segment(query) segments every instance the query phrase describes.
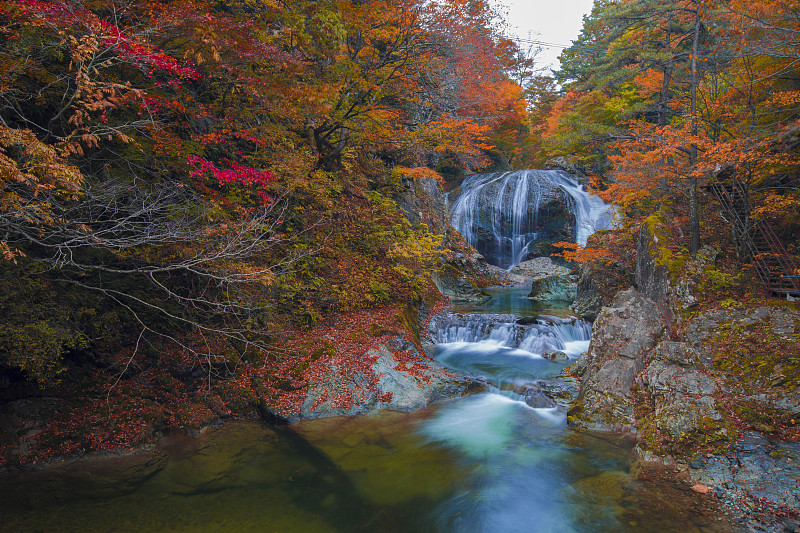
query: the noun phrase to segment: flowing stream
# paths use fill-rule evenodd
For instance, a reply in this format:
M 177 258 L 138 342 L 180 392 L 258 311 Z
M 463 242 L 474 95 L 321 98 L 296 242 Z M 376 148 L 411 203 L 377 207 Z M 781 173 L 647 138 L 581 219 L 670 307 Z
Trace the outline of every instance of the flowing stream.
M 487 378 L 487 391 L 444 402 L 413 413 L 377 412 L 371 415 L 299 422 L 288 428 L 272 428 L 254 421 L 229 422 L 196 438 L 180 435 L 165 436 L 148 464 L 142 456 L 84 462 L 65 468 L 0 476 L 0 511 L 5 532 L 227 532 L 501 532 L 566 533 L 626 532 L 691 533 L 722 531 L 711 514 L 693 506 L 691 494 L 672 486 L 633 479 L 628 471 L 629 446 L 617 439 L 567 430 L 563 407 L 530 407 L 525 391 L 554 376 L 588 345 L 589 326 L 564 312 L 541 316 L 518 289 L 495 290 L 495 300 L 483 307 L 472 307 L 469 313 L 439 318 L 435 331 L 437 359 L 451 366 Z

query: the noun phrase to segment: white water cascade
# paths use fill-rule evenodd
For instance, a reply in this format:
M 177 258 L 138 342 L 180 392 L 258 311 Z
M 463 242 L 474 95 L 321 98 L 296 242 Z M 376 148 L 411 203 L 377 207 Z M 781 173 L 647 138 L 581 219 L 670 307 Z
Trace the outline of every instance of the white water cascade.
M 560 370 L 560 365 L 554 365 L 552 359 L 560 359 L 564 364 L 587 351 L 591 334 L 591 326 L 580 318 L 561 318 L 543 315 L 532 319 L 520 319 L 514 315 L 500 314 L 454 314 L 442 313 L 432 319 L 429 329 L 430 338 L 435 344 L 436 359 L 445 364 L 474 375 L 483 375 L 493 380 L 498 387 L 501 383 L 524 383 L 533 379 L 543 379 Z
M 462 233 L 469 243 L 484 255 L 488 261 L 504 268 L 509 268 L 526 259 L 530 244 L 539 238 L 549 237 L 559 220 L 564 218 L 563 208 L 564 204 L 575 223 L 572 237 L 578 244 L 585 245 L 589 236 L 596 231 L 610 228 L 610 206 L 589 192 L 572 177 L 564 172 L 556 170 L 523 170 L 519 171 L 475 175 L 465 178 L 450 207 L 451 224 Z M 564 220 L 561 225 L 573 222 Z

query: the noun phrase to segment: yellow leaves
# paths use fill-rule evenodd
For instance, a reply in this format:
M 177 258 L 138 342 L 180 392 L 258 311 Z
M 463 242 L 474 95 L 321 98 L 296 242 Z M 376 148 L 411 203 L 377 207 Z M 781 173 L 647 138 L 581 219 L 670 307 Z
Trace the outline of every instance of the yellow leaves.
M 752 214 L 755 219 L 766 219 L 793 213 L 796 218 L 800 213 L 800 194 L 788 192 L 782 193 L 774 191 L 769 191 L 762 200 L 761 204 L 753 210 Z
M 0 201 L 0 211 L 13 213 L 15 216 L 34 224 L 48 224 L 55 221 L 51 203 L 54 198 L 72 198 L 78 194 L 83 177 L 77 168 L 65 163 L 54 148 L 39 141 L 31 131 L 14 129 L 0 126 L 0 186 L 4 189 Z M 19 256 L 18 252 L 0 246 L 0 250 L 7 259 Z M 14 190 L 8 190 L 11 185 Z

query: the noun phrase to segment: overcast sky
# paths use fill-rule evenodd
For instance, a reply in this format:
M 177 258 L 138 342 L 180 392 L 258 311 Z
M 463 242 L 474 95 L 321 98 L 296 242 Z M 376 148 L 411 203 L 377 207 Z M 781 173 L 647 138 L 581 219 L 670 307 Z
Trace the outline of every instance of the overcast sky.
M 509 29 L 519 37 L 527 39 L 529 31 L 534 40 L 553 44 L 545 47 L 537 58 L 539 63 L 545 66 L 558 67 L 557 58 L 563 48 L 569 46 L 572 40 L 576 39 L 582 27 L 582 17 L 591 11 L 593 0 L 494 0 L 500 6 L 505 6 L 508 12 Z

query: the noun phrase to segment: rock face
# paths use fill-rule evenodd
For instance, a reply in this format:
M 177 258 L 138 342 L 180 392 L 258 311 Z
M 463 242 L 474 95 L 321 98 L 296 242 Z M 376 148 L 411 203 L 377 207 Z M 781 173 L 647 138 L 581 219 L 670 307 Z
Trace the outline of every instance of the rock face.
M 426 224 L 431 232 L 437 234 L 445 234 L 449 225 L 449 218 L 447 202 L 442 189 L 437 180 L 429 176 L 424 176 L 413 179 L 409 177 L 403 176 L 401 183 L 403 190 L 396 195 L 394 199 L 405 214 L 407 219 L 414 225 L 421 224 Z
M 518 275 L 533 279 L 529 296 L 533 301 L 559 301 L 571 303 L 575 298 L 577 291 L 577 276 L 571 276 L 568 268 L 558 265 L 549 257 L 537 257 L 514 266 L 509 272 L 513 275 Z
M 631 430 L 637 432 L 644 450 L 640 450 L 642 460 L 676 468 L 687 464 L 670 456 L 660 458 L 653 453 L 684 455 L 701 449 L 703 453 L 689 462 L 688 474 L 696 483 L 696 491 L 712 491 L 740 509 L 743 500 L 753 509 L 773 508 L 774 527 L 755 522 L 751 531 L 795 531 L 800 524 L 795 520 L 783 521 L 800 507 L 800 482 L 799 445 L 778 441 L 770 436 L 795 435 L 796 421 L 800 419 L 800 380 L 796 354 L 800 354 L 800 312 L 782 305 L 746 309 L 736 301 L 725 301 L 727 307 L 706 312 L 692 318 L 685 311 L 696 308 L 701 296 L 699 289 L 716 258 L 716 249 L 704 246 L 694 258 L 673 255 L 657 232 L 657 222 L 649 221 L 640 232 L 636 274 L 637 291 L 632 289 L 619 292 L 611 303 L 601 309 L 595 321 L 589 353 L 567 368 L 570 374 L 582 377 L 578 400 L 569 411 L 569 424 L 604 430 Z M 722 455 L 707 453 L 716 446 L 729 451 Z M 589 308 L 602 298 L 587 298 Z M 748 432 L 755 427 L 762 434 Z
M 756 499 L 761 498 L 796 509 L 800 508 L 800 472 L 799 468 L 790 466 L 800 464 L 800 444 L 773 440 L 754 432 L 744 435 L 729 454 L 698 458 L 692 461 L 690 475 L 696 480 L 716 488 L 720 492 L 724 489 L 739 496 L 746 495 Z M 785 529 L 775 529 L 775 531 L 798 531 L 789 527 Z
M 565 157 L 555 157 L 545 162 L 545 169 L 550 170 L 559 170 L 567 173 L 575 177 L 582 184 L 588 185 L 588 180 L 587 176 L 594 172 L 582 164 L 574 162 Z
M 440 272 L 435 272 L 431 274 L 432 279 L 438 290 L 452 302 L 481 302 L 486 300 L 491 297 L 487 293 L 480 289 L 463 274 L 457 269 L 449 265 L 445 265 Z
M 652 227 L 647 224 L 641 224 L 637 246 L 635 280 L 637 289 L 646 297 L 659 304 L 663 304 L 668 301 L 668 297 L 670 290 L 670 273 L 667 267 L 658 263 L 655 254 L 651 251 L 651 247 L 657 247 L 659 243 L 658 237 L 652 233 Z
M 570 274 L 570 269 L 557 264 L 549 257 L 538 257 L 522 262 L 514 266 L 509 272 L 513 274 L 517 274 L 533 278 L 541 278 L 549 276 L 566 276 Z
M 633 413 L 634 385 L 635 376 L 645 368 L 647 356 L 656 345 L 665 328 L 656 305 L 632 288 L 619 293 L 610 306 L 603 309 L 595 322 L 590 347 L 583 360 L 577 363 L 583 374 L 583 383 L 578 401 L 580 411 L 572 413 L 580 417 L 585 425 L 597 429 L 611 429 L 632 428 L 635 422 Z
M 657 234 L 658 221 L 649 220 L 641 225 L 637 247 L 635 279 L 636 286 L 641 293 L 655 302 L 663 312 L 673 318 L 679 318 L 681 311 L 692 309 L 699 301 L 699 288 L 695 279 L 705 267 L 713 265 L 718 254 L 712 246 L 703 246 L 693 258 L 686 260 L 670 259 L 671 252 L 662 247 L 666 244 Z
M 740 329 L 761 323 L 772 323 L 771 332 L 777 335 L 790 336 L 799 332 L 796 325 L 800 317 L 800 312 L 791 309 L 768 307 L 761 307 L 753 309 L 742 310 L 736 309 L 722 309 L 709 311 L 697 317 L 687 325 L 685 335 L 686 340 L 698 353 L 705 366 L 711 366 L 710 355 L 713 344 L 714 338 L 725 324 Z
M 595 321 L 603 306 L 609 306 L 618 292 L 634 285 L 634 277 L 628 273 L 621 263 L 614 263 L 608 264 L 604 261 L 592 261 L 577 265 L 577 271 L 579 275 L 575 300 L 569 308 L 588 321 Z M 604 232 L 598 232 L 591 236 L 588 242 L 588 246 L 600 246 L 608 233 Z
M 676 440 L 689 433 L 701 429 L 708 420 L 719 422 L 722 418 L 716 407 L 716 402 L 713 395 L 717 390 L 717 385 L 710 377 L 697 370 L 661 361 L 654 361 L 636 378 L 636 384 L 649 395 L 654 407 L 653 422 L 658 430 Z
M 557 301 L 571 303 L 575 300 L 577 293 L 577 285 L 574 279 L 570 276 L 549 276 L 533 280 L 529 297 L 533 301 Z

